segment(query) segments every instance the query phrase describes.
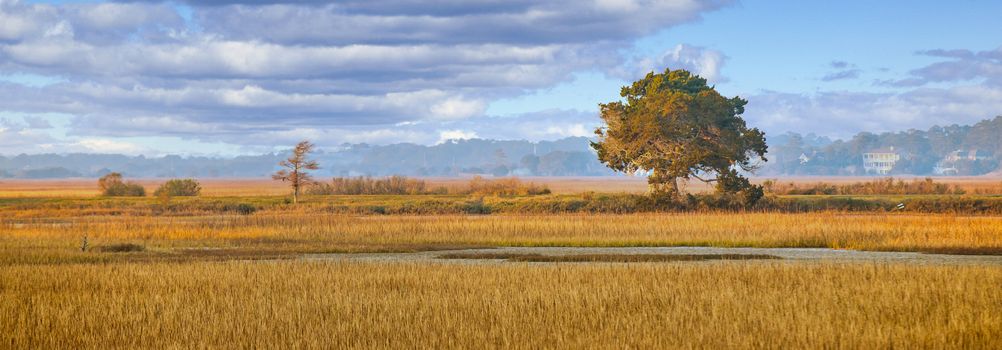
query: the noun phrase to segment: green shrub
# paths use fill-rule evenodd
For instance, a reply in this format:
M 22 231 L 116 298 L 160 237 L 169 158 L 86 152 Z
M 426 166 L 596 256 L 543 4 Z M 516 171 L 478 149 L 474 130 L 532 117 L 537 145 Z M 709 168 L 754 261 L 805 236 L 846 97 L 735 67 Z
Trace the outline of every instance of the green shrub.
M 127 252 L 141 252 L 146 250 L 145 246 L 137 244 L 129 243 L 122 243 L 120 244 L 116 244 L 100 246 L 96 247 L 97 251 L 104 252 L 120 253 Z
M 467 214 L 491 214 L 491 207 L 483 202 L 483 198 L 478 198 L 464 203 L 463 208 L 463 212 Z
M 232 211 L 234 211 L 240 214 L 244 215 L 248 215 L 252 214 L 257 211 L 257 207 L 253 205 L 245 203 L 240 203 L 238 204 L 232 208 Z
M 119 173 L 110 173 L 98 179 L 98 184 L 104 196 L 115 197 L 140 197 L 145 196 L 145 188 L 137 183 L 129 182 L 123 182 L 123 176 Z
M 104 191 L 103 195 L 111 197 L 142 197 L 146 195 L 145 188 L 137 183 L 130 182 L 128 183 L 120 183 L 111 185 Z
M 316 195 L 405 195 L 428 194 L 427 185 L 425 181 L 399 176 L 390 176 L 383 178 L 359 177 L 354 178 L 348 177 L 334 177 L 330 183 L 315 183 L 306 189 L 307 194 Z
M 888 177 L 864 182 L 838 185 L 821 182 L 812 184 L 799 185 L 794 183 L 782 184 L 775 180 L 767 180 L 762 183 L 768 193 L 783 195 L 879 195 L 952 194 L 965 194 L 964 190 L 957 186 L 941 183 L 936 183 L 932 178 L 916 179 L 909 182 Z
M 468 189 L 461 193 L 482 196 L 525 196 L 550 194 L 551 192 L 549 188 L 545 186 L 541 186 L 534 183 L 524 183 L 517 178 L 505 178 L 489 180 L 483 178 L 479 176 L 475 176 L 468 184 Z
M 163 184 L 154 192 L 154 196 L 160 197 L 161 196 L 173 197 L 180 196 L 197 196 L 200 194 L 201 188 L 200 184 L 194 179 L 172 179 Z

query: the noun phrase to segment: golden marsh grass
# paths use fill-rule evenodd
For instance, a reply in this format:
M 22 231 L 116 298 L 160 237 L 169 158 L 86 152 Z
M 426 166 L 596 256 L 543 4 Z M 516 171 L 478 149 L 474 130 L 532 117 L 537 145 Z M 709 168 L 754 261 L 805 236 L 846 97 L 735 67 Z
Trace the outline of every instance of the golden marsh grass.
M 488 266 L 285 262 L 281 263 L 223 263 L 23 266 L 0 268 L 0 345 L 18 348 L 530 348 L 995 348 L 1002 346 L 1002 300 L 997 287 L 1002 284 L 1002 269 L 976 266 L 918 266 L 871 264 L 791 264 L 768 262 L 542 266 L 522 264 Z
M 644 193 L 648 189 L 646 179 L 642 177 L 616 176 L 618 177 L 522 177 L 523 181 L 546 186 L 558 194 L 569 194 L 590 191 L 605 193 Z M 3 179 L 0 182 L 0 198 L 37 197 L 88 197 L 100 195 L 95 179 L 37 180 Z M 215 179 L 199 179 L 205 196 L 235 196 L 288 195 L 289 190 L 286 184 L 268 179 L 240 178 L 217 178 Z M 1002 177 L 935 177 L 935 182 L 958 187 L 972 194 L 1002 194 Z M 807 186 L 820 183 L 841 185 L 874 180 L 874 177 L 817 177 L 754 178 L 752 182 L 760 184 L 771 179 L 783 185 Z M 466 186 L 470 178 L 420 178 L 426 181 L 430 187 L 439 187 L 456 188 Z M 139 179 L 135 180 L 144 186 L 149 194 L 168 179 Z M 702 192 L 712 188 L 696 180 L 685 185 L 689 191 Z M 894 178 L 906 181 L 924 178 L 904 176 Z M 319 178 L 325 182 L 330 179 Z
M 484 216 L 367 216 L 280 214 L 273 215 L 176 217 L 101 217 L 38 219 L 0 219 L 0 263 L 43 263 L 68 259 L 72 261 L 99 261 L 120 257 L 114 253 L 80 252 L 81 239 L 86 236 L 91 247 L 128 243 L 144 245 L 146 251 L 128 256 L 146 259 L 179 258 L 178 254 L 207 256 L 205 252 L 193 253 L 185 248 L 213 248 L 214 258 L 225 258 L 228 251 L 238 258 L 256 255 L 273 256 L 305 253 L 407 251 L 470 246 L 658 246 L 781 247 L 818 247 L 865 250 L 1002 253 L 1002 217 L 936 215 L 808 213 L 717 213 L 606 215 Z
M 782 260 L 633 263 L 503 263 L 488 265 L 431 263 L 374 263 L 296 260 L 307 253 L 412 251 L 495 246 L 658 246 L 791 247 L 1002 254 L 1002 217 L 990 215 L 816 212 L 734 212 L 526 215 L 355 215 L 326 213 L 323 206 L 351 202 L 364 206 L 381 204 L 408 205 L 409 197 L 323 197 L 299 206 L 281 204 L 282 187 L 272 187 L 265 197 L 245 183 L 209 185 L 206 198 L 176 199 L 181 211 L 157 213 L 155 199 L 62 198 L 94 196 L 81 192 L 50 192 L 0 187 L 0 246 L 0 348 L 885 348 L 999 348 L 1002 335 L 1001 267 L 968 264 L 943 266 L 900 263 L 817 263 Z M 244 215 L 212 209 L 216 206 L 247 203 L 261 207 Z M 612 260 L 665 260 L 637 256 Z

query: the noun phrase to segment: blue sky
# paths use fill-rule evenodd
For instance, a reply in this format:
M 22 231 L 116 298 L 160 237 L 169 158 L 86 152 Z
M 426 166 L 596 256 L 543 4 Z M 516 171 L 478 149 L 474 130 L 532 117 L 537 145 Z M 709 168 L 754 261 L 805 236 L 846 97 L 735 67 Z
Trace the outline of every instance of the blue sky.
M 8 97 L 0 103 L 0 154 L 88 152 L 143 154 L 237 154 L 275 151 L 306 137 L 327 148 L 343 143 L 438 143 L 450 138 L 547 139 L 587 135 L 599 124 L 596 104 L 617 99 L 619 87 L 650 71 L 684 67 L 708 78 L 723 93 L 751 100 L 744 118 L 770 135 L 790 131 L 845 138 L 860 131 L 883 132 L 945 124 L 970 124 L 1002 113 L 1002 25 L 997 24 L 1002 3 L 989 1 L 797 1 L 598 0 L 594 1 L 434 0 L 419 4 L 402 0 L 370 1 L 226 1 L 194 0 L 182 2 L 20 1 L 0 0 L 0 92 Z

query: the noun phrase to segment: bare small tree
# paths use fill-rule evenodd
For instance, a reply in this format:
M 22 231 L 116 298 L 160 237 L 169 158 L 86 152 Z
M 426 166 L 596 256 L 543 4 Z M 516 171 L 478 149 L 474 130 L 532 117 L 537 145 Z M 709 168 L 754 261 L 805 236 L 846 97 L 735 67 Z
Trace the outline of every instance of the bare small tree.
M 320 168 L 316 161 L 307 159 L 307 155 L 312 152 L 315 146 L 308 141 L 304 140 L 296 145 L 291 156 L 287 159 L 280 162 L 279 165 L 285 168 L 272 175 L 273 180 L 280 180 L 284 182 L 289 182 L 293 189 L 294 198 L 293 202 L 298 204 L 298 197 L 302 187 L 312 182 L 312 177 L 306 172 L 309 170 L 316 170 Z

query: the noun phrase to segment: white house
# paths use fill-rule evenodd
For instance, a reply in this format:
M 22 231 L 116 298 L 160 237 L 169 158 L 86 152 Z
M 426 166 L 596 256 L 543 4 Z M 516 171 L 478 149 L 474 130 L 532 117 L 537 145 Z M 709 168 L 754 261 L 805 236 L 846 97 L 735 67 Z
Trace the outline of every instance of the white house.
M 812 157 L 805 154 L 806 153 L 801 153 L 801 154 L 798 158 L 800 162 L 801 166 L 802 165 L 809 163 L 811 161 Z
M 959 171 L 956 166 L 958 161 L 980 161 L 989 159 L 992 155 L 990 153 L 982 150 L 974 149 L 970 150 L 958 150 L 951 152 L 938 163 L 934 169 L 934 173 L 938 175 L 957 175 Z
M 878 149 L 863 153 L 863 164 L 865 172 L 868 174 L 887 175 L 893 169 L 896 162 L 900 160 L 900 155 L 895 151 L 893 146 L 890 147 Z

